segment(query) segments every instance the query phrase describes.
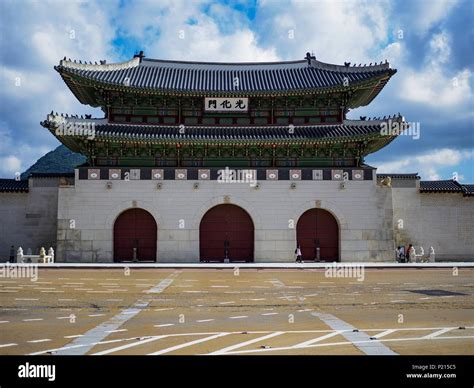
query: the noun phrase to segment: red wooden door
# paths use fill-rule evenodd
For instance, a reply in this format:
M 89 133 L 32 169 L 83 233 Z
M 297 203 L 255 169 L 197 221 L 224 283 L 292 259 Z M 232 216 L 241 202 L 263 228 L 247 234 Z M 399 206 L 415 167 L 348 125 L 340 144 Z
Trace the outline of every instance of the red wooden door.
M 223 261 L 227 257 L 231 261 L 253 261 L 254 249 L 254 228 L 252 220 L 246 211 L 237 206 L 228 204 L 223 204 L 210 209 L 204 216 L 200 224 L 200 257 L 201 261 Z
M 129 209 L 119 215 L 114 225 L 114 261 L 118 262 L 127 261 L 132 261 L 135 259 L 139 261 L 156 261 L 157 235 L 157 225 L 152 215 L 143 209 Z
M 301 248 L 303 260 L 316 260 L 319 247 L 319 257 L 321 261 L 339 261 L 339 233 L 337 221 L 332 214 L 325 210 L 321 209 L 310 209 L 303 214 L 299 219 L 297 225 L 297 243 Z

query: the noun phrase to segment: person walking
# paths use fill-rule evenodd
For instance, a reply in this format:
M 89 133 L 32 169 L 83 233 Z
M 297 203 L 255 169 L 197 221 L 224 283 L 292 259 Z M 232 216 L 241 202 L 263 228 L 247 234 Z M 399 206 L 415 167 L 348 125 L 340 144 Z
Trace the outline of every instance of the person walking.
M 302 261 L 302 254 L 300 246 L 298 245 L 295 251 L 296 257 L 296 262 L 301 263 Z
M 10 251 L 10 255 L 9 262 L 11 263 L 15 263 L 16 261 L 15 249 L 14 245 L 11 245 Z
M 405 257 L 406 257 L 406 262 L 409 262 L 407 263 L 414 261 L 415 256 L 415 252 L 414 248 L 412 244 L 409 244 L 408 249 L 407 249 Z
M 398 246 L 396 250 L 396 258 L 397 262 L 401 263 L 404 262 L 404 255 L 403 250 L 401 246 Z

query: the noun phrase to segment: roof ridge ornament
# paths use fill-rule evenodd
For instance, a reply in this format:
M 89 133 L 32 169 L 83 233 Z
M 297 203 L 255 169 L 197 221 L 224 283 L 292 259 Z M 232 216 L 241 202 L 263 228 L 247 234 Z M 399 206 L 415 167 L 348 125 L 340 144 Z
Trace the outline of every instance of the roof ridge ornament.
M 140 64 L 142 61 L 142 60 L 145 56 L 143 50 L 140 50 L 138 54 L 136 53 L 134 56 L 134 58 L 139 58 Z
M 82 61 L 77 62 L 76 60 L 73 61 L 64 59 L 60 60 L 59 66 L 67 68 L 80 70 L 99 71 L 106 71 L 121 70 L 136 67 L 140 64 L 141 60 L 144 56 L 141 50 L 141 57 L 138 55 L 135 56 L 130 60 L 124 62 L 107 64 L 105 60 L 100 60 L 100 64 L 95 64 L 82 63 Z
M 311 66 L 311 60 L 316 60 L 316 58 L 313 52 L 311 54 L 308 52 L 307 51 L 305 58 L 307 61 L 309 66 Z

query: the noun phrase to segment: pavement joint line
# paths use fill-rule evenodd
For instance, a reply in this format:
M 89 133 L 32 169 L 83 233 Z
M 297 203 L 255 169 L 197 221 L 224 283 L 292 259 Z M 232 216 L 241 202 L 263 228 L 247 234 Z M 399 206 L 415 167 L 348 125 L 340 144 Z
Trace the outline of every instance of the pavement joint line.
M 309 340 L 303 342 L 293 346 L 295 347 L 293 348 L 303 348 L 313 344 L 333 337 L 338 335 L 342 335 L 340 331 L 334 331 L 334 332 Z
M 146 300 L 140 299 L 134 303 L 131 307 L 127 308 L 108 320 L 89 330 L 81 337 L 76 338 L 72 343 L 72 346 L 77 345 L 84 345 L 77 348 L 72 348 L 60 350 L 56 353 L 59 355 L 85 355 L 94 345 L 90 344 L 91 340 L 97 340 L 91 342 L 99 342 L 108 336 L 107 331 L 115 330 L 119 329 L 122 325 L 142 311 L 142 307 L 147 307 L 153 300 L 149 298 Z M 173 283 L 174 279 L 179 275 L 180 271 L 175 271 L 166 278 L 162 280 L 148 292 L 155 293 L 160 293 Z M 134 310 L 135 314 L 127 313 Z
M 160 336 L 156 336 L 149 338 L 143 339 L 133 343 L 122 345 L 118 347 L 109 349 L 95 353 L 91 354 L 94 355 L 105 355 L 134 347 L 141 345 L 161 339 L 167 337 L 167 335 L 162 335 Z
M 111 333 L 124 332 L 129 330 L 127 329 L 116 329 L 118 330 L 114 330 L 104 331 L 107 333 Z
M 0 347 L 1 348 L 14 346 L 18 346 L 17 345 L 16 343 L 10 343 L 6 344 L 1 344 Z
M 383 332 L 388 330 L 405 331 L 413 331 L 420 330 L 424 331 L 431 330 L 439 330 L 448 329 L 444 327 L 425 327 L 419 328 L 407 327 L 409 328 L 385 329 L 379 328 L 373 329 L 369 328 L 360 330 L 367 332 Z M 283 333 L 330 333 L 335 331 L 333 330 L 329 330 L 296 330 L 286 331 Z M 68 346 L 31 353 L 31 355 L 44 354 L 44 353 L 56 351 L 64 349 L 75 348 L 88 345 L 88 344 L 84 344 L 85 345 Z M 178 333 L 168 334 L 167 336 L 173 337 L 178 336 L 204 335 L 217 334 L 216 332 L 200 332 L 198 333 Z M 133 336 L 132 338 L 121 339 L 108 341 L 96 342 L 89 344 L 92 345 L 124 341 L 128 341 L 138 338 Z M 435 337 L 432 339 L 456 339 L 467 338 L 469 339 L 474 338 L 474 336 L 454 336 L 450 337 Z M 271 333 L 271 331 L 248 331 L 249 334 L 260 334 Z M 63 336 L 65 338 L 75 338 L 84 336 L 82 333 L 78 335 Z M 390 339 L 390 341 L 405 340 L 410 340 L 408 339 Z M 240 334 L 243 332 L 239 331 L 237 332 L 230 332 L 230 334 Z M 474 329 L 474 326 L 465 326 L 466 329 Z M 340 330 L 341 333 L 350 330 Z M 270 350 L 278 350 L 277 348 L 273 348 Z M 380 341 L 389 341 L 388 339 Z M 14 345 L 6 344 L 8 346 L 12 346 Z M 449 329 L 457 329 L 455 327 Z M 423 340 L 423 337 L 418 338 Z M 287 348 L 291 350 L 291 347 Z
M 28 354 L 26 355 L 38 355 L 53 352 L 59 351 L 64 349 L 75 348 L 92 345 L 93 346 L 99 344 L 105 344 L 109 343 L 129 341 L 137 339 L 137 335 L 133 337 L 127 338 L 114 340 L 97 342 L 68 346 L 44 350 Z M 193 336 L 199 336 L 216 334 L 220 334 L 222 332 L 192 332 L 190 333 L 173 333 L 165 335 L 168 337 Z M 256 334 L 262 334 L 269 333 L 269 331 L 252 331 L 247 333 Z M 229 334 L 242 334 L 242 331 L 237 331 L 235 332 L 229 332 Z M 153 336 L 141 336 L 144 337 L 155 337 Z M 84 336 L 83 334 L 79 336 Z
M 255 343 L 281 335 L 285 333 L 286 332 L 281 331 L 277 331 L 257 338 L 246 341 L 217 350 L 207 354 L 210 355 L 221 355 L 226 353 L 226 352 L 241 348 Z
M 295 350 L 311 348 L 322 347 L 338 346 L 345 345 L 361 345 L 365 343 L 373 343 L 373 340 L 365 341 L 357 341 L 353 342 L 349 341 L 345 342 L 340 342 L 317 344 L 310 345 L 303 347 L 299 348 L 295 348 L 295 346 L 278 347 L 274 348 L 263 349 L 249 350 L 244 350 L 225 353 L 229 355 L 236 354 L 256 353 L 274 351 L 278 351 Z M 390 342 L 409 341 L 413 341 L 428 340 L 421 337 L 415 338 L 406 338 L 384 339 L 380 340 L 380 342 Z M 431 340 L 452 339 L 474 339 L 474 336 L 454 336 L 452 337 L 435 337 Z
M 228 332 L 221 332 L 221 333 L 213 335 L 182 344 L 166 348 L 149 354 L 150 355 L 159 355 L 164 354 L 187 347 L 195 345 L 212 340 L 218 338 L 231 334 Z
M 371 339 L 365 332 L 361 331 L 354 332 L 355 327 L 331 314 L 314 312 L 310 314 L 316 317 L 334 330 L 351 330 L 350 332 L 346 331 L 341 333 L 345 338 L 354 344 L 359 350 L 368 355 L 397 355 L 397 353 L 378 341 L 369 340 Z M 373 341 L 370 344 L 362 342 L 368 340 L 368 342 Z
M 374 338 L 378 339 L 393 333 L 397 331 L 397 329 L 388 329 L 386 330 L 381 332 L 373 336 Z
M 34 340 L 26 341 L 29 343 L 37 343 L 48 342 L 52 340 L 50 339 L 37 339 L 39 340 Z
M 37 301 L 40 299 L 30 298 L 15 298 L 15 300 L 20 301 Z
M 424 336 L 423 338 L 430 339 L 432 339 L 450 331 L 451 331 L 458 328 L 456 327 L 447 327 L 449 328 L 444 328 Z

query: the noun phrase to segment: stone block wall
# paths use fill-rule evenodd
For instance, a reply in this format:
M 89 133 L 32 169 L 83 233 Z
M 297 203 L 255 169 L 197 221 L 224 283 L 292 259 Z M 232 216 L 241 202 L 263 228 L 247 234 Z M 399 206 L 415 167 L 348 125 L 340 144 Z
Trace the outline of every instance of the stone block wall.
M 113 262 L 113 228 L 115 220 L 122 211 L 135 207 L 147 210 L 156 220 L 158 227 L 157 262 L 199 262 L 199 224 L 205 213 L 214 206 L 225 203 L 238 205 L 248 212 L 253 221 L 255 229 L 255 249 L 254 254 L 256 262 L 278 262 L 293 261 L 296 242 L 296 225 L 299 218 L 306 210 L 317 207 L 327 210 L 335 216 L 339 224 L 341 261 L 384 261 L 393 260 L 393 221 L 391 189 L 376 186 L 375 181 L 347 181 L 343 190 L 339 181 L 296 181 L 296 188 L 292 190 L 290 181 L 261 181 L 259 190 L 245 183 L 220 183 L 216 181 L 186 181 L 166 180 L 161 182 L 161 189 L 157 189 L 157 182 L 144 180 L 112 181 L 112 188 L 107 188 L 107 180 L 82 180 L 76 179 L 74 187 L 61 187 L 59 193 L 57 261 L 70 262 Z M 194 189 L 194 183 L 199 183 L 199 187 Z
M 3 262 L 9 260 L 11 244 L 15 247 L 15 252 L 20 245 L 26 253 L 30 247 L 33 254 L 38 254 L 41 247 L 47 249 L 51 246 L 56 250 L 56 241 L 58 198 L 58 178 L 30 178 L 29 186 L 29 192 L 25 193 L 0 193 L 0 220 L 0 261 Z
M 464 197 L 459 193 L 420 193 L 417 188 L 393 188 L 393 207 L 395 234 L 395 244 L 400 245 L 413 244 L 416 248 L 417 253 L 421 252 L 421 247 L 428 255 L 431 245 L 435 250 L 436 260 L 474 260 L 474 197 Z

